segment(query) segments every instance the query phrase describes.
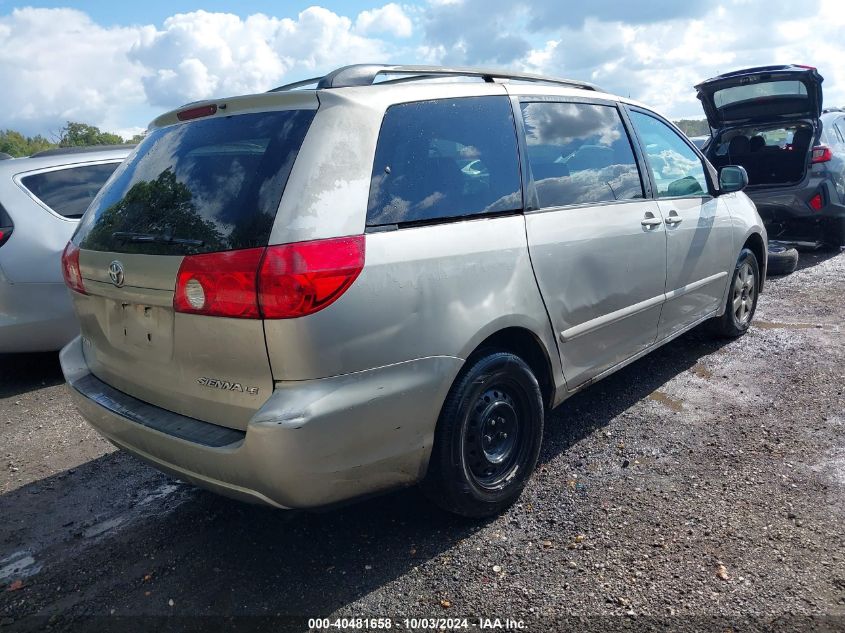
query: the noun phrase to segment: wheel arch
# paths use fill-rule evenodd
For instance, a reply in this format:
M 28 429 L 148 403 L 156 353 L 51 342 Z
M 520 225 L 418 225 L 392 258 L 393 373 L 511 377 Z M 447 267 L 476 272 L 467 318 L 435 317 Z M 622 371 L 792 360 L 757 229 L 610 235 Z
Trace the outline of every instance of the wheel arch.
M 767 248 L 762 235 L 756 232 L 752 232 L 746 239 L 743 244 L 742 248 L 747 248 L 753 252 L 757 260 L 760 271 L 760 279 L 758 292 L 762 292 L 765 281 L 767 269 Z
M 544 343 L 532 330 L 521 326 L 508 326 L 494 332 L 479 342 L 467 357 L 467 362 L 486 350 L 495 349 L 499 351 L 507 351 L 520 357 L 528 364 L 538 381 L 545 405 L 550 408 L 554 404 L 556 391 L 555 370 L 552 359 Z

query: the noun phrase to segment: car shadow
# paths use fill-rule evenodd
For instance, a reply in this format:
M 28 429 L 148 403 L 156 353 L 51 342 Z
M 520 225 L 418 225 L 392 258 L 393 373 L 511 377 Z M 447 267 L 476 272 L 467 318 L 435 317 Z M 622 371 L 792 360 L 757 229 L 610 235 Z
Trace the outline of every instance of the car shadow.
M 493 522 L 511 520 L 514 508 L 502 518 L 479 522 L 458 518 L 439 510 L 414 487 L 323 512 L 287 512 L 235 502 L 172 481 L 120 451 L 0 496 L 0 514 L 17 518 L 0 526 L 0 559 L 11 551 L 29 551 L 44 569 L 29 579 L 25 603 L 0 609 L 33 631 L 45 622 L 39 619 L 19 619 L 27 615 L 75 617 L 102 612 L 106 605 L 119 615 L 160 615 L 173 613 L 168 601 L 173 600 L 182 615 L 318 616 L 331 614 L 411 573 L 416 566 L 446 563 L 451 549 Z M 541 458 L 543 463 L 571 453 L 582 439 L 611 422 L 615 417 L 725 344 L 694 330 L 572 398 L 550 413 Z M 419 589 L 425 597 L 409 596 L 408 613 L 430 613 L 439 608 L 441 596 L 436 585 Z M 474 568 L 460 571 L 476 579 L 490 572 Z
M 17 596 L 0 590 L 0 615 L 12 617 L 21 630 L 41 630 L 50 617 L 73 625 L 74 630 L 104 630 L 103 618 L 87 619 L 105 599 L 117 615 L 150 616 L 173 615 L 167 601 L 174 600 L 180 615 L 319 616 L 335 611 L 444 554 L 458 542 L 483 528 L 486 522 L 473 522 L 440 512 L 413 488 L 321 512 L 284 511 L 235 502 L 169 479 L 126 454 L 114 452 L 75 469 L 23 487 L 0 497 L 0 513 L 16 519 L 0 526 L 0 560 L 25 551 L 41 569 L 38 574 L 19 573 L 26 586 L 26 604 L 3 606 Z M 432 593 L 432 604 L 420 606 L 422 612 L 440 604 Z
M 548 461 L 569 450 L 582 439 L 606 426 L 615 418 L 638 402 L 653 394 L 668 381 L 685 371 L 692 369 L 702 357 L 716 352 L 731 341 L 711 336 L 702 325 L 574 395 L 550 412 L 547 418 L 541 461 Z
M 59 362 L 58 353 L 0 354 L 0 398 L 12 397 L 36 389 L 61 384 L 64 380 Z
M 842 250 L 835 250 L 831 249 L 823 250 L 817 250 L 799 249 L 799 258 L 796 271 L 798 271 L 813 267 L 841 254 Z

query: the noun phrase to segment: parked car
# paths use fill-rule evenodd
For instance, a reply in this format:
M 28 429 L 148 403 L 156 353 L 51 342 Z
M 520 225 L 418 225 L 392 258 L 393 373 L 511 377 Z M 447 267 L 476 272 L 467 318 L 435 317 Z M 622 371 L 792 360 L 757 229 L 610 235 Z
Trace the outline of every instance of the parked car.
M 702 82 L 695 87 L 712 131 L 712 139 L 703 150 L 715 167 L 731 164 L 745 166 L 749 179 L 747 193 L 755 203 L 771 237 L 780 240 L 821 243 L 837 248 L 845 244 L 845 112 L 822 110 L 822 77 L 815 68 L 796 65 L 758 67 L 735 71 Z
M 360 65 L 341 68 L 322 78 L 261 94 L 195 103 L 156 118 L 147 136 L 90 207 L 64 254 L 64 268 L 83 334 L 61 351 L 62 368 L 84 418 L 113 443 L 174 476 L 234 497 L 293 509 L 319 506 L 418 482 L 437 503 L 454 512 L 475 517 L 499 512 L 517 498 L 537 463 L 546 409 L 706 320 L 724 336 L 741 336 L 751 322 L 765 275 L 766 235 L 760 218 L 744 193 L 745 171 L 725 165 L 719 175 L 678 129 L 650 109 L 587 84 L 532 75 L 439 67 Z
M 0 353 L 17 352 L 57 351 L 77 335 L 79 330 L 61 272 L 61 252 L 78 224 L 80 218 L 99 190 L 130 150 L 128 146 L 74 148 L 48 150 L 27 158 L 0 158 Z
M 700 135 L 698 136 L 694 136 L 690 137 L 690 141 L 698 148 L 700 149 L 704 147 L 710 139 L 710 135 Z

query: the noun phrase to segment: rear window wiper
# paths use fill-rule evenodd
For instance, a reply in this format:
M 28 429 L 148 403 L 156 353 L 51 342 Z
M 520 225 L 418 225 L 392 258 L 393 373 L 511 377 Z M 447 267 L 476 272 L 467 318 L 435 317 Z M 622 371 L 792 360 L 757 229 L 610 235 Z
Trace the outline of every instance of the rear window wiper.
M 167 232 L 162 234 L 123 232 L 113 232 L 112 238 L 124 243 L 126 242 L 135 243 L 150 243 L 166 245 L 185 245 L 199 247 L 204 246 L 204 241 L 192 239 L 173 237 L 171 233 Z

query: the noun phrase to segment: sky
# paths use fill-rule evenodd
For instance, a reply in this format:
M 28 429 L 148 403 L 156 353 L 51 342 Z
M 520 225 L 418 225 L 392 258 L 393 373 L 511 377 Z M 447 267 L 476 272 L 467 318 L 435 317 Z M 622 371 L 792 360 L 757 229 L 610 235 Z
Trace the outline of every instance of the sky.
M 126 136 L 142 131 L 156 115 L 194 100 L 263 91 L 352 63 L 460 64 L 521 70 L 590 81 L 610 92 L 638 99 L 674 119 L 704 117 L 693 85 L 723 72 L 758 65 L 796 63 L 816 66 L 824 77 L 825 105 L 845 105 L 845 5 L 837 0 L 715 0 L 648 0 L 639 4 L 625 0 L 420 0 L 408 3 L 358 0 L 334 2 L 148 0 L 133 2 L 82 0 L 68 3 L 0 1 L 0 84 L 3 94 L 0 128 L 55 137 L 67 120 L 83 122 Z

